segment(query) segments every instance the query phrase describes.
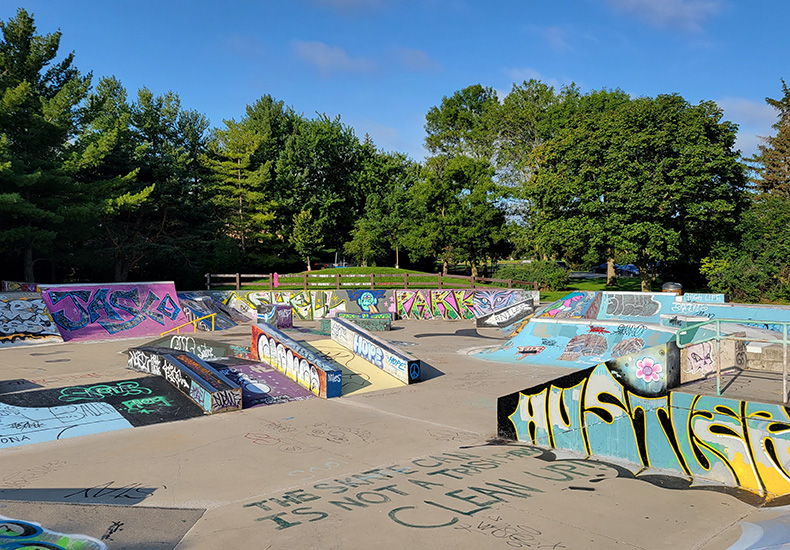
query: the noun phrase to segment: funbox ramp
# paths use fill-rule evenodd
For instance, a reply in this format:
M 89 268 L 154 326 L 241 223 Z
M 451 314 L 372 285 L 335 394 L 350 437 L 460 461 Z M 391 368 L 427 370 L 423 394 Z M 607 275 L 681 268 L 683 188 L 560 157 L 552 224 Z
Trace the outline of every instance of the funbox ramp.
M 331 319 L 331 340 L 304 342 L 297 342 L 281 331 L 267 324 L 259 324 L 252 327 L 252 352 L 259 359 L 276 368 L 293 380 L 320 397 L 332 398 L 358 391 L 369 391 L 417 382 L 421 380 L 421 365 L 420 360 L 410 356 L 367 331 L 344 319 Z
M 241 387 L 242 393 L 242 409 L 312 398 L 314 394 L 289 378 L 267 363 L 253 359 L 253 355 L 249 347 L 212 340 L 191 335 L 169 335 L 150 342 L 150 346 L 164 347 L 191 353 L 215 369 L 220 374 Z

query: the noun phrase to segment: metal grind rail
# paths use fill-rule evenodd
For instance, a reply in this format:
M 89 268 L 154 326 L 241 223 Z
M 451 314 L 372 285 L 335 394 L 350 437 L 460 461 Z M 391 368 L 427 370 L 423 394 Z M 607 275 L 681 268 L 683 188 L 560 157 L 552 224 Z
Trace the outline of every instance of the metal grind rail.
M 717 389 L 717 395 L 721 396 L 721 371 L 720 344 L 721 340 L 729 340 L 753 343 L 782 344 L 783 348 L 782 393 L 782 402 L 787 404 L 790 397 L 788 393 L 788 330 L 789 322 L 735 319 L 714 319 L 690 325 L 676 333 L 676 343 L 679 349 L 706 342 L 715 340 Z M 745 337 L 722 334 L 721 325 L 726 323 L 752 326 L 756 325 L 775 326 L 781 326 L 781 339 Z M 715 325 L 715 333 L 708 336 L 696 337 L 700 330 L 710 325 Z

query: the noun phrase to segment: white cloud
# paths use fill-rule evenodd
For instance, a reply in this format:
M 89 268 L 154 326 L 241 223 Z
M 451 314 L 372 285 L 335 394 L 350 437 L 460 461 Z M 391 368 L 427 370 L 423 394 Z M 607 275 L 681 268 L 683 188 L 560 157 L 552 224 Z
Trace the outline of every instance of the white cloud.
M 408 71 L 417 72 L 435 73 L 441 71 L 441 67 L 439 63 L 431 58 L 425 51 L 416 49 L 400 48 L 395 51 L 395 55 L 400 65 Z
M 376 70 L 377 66 L 372 60 L 361 57 L 351 57 L 346 51 L 339 47 L 334 47 L 318 41 L 294 41 L 292 45 L 296 55 L 306 63 L 315 67 L 322 76 L 328 77 L 335 73 L 357 73 L 372 72 Z
M 625 14 L 632 15 L 652 25 L 662 28 L 677 28 L 687 31 L 699 31 L 704 20 L 717 14 L 722 8 L 722 0 L 607 0 L 608 4 L 617 11 Z
M 571 51 L 573 49 L 568 40 L 568 33 L 566 29 L 558 26 L 550 26 L 542 29 L 541 33 L 543 37 L 552 49 L 563 52 Z
M 224 47 L 235 55 L 250 58 L 256 58 L 261 56 L 265 51 L 264 43 L 256 37 L 239 35 L 230 35 L 224 42 Z
M 524 81 L 528 81 L 532 79 L 539 80 L 545 84 L 554 87 L 556 91 L 560 89 L 562 84 L 555 78 L 546 77 L 536 70 L 531 68 L 508 68 L 504 70 L 506 74 L 515 84 L 520 84 Z
M 772 126 L 777 120 L 777 111 L 763 101 L 757 102 L 748 99 L 736 97 L 725 97 L 715 101 L 724 110 L 724 118 L 738 124 L 739 128 L 736 143 L 736 148 L 740 149 L 744 156 L 750 156 L 757 152 L 757 146 L 763 143 L 762 138 L 776 134 Z

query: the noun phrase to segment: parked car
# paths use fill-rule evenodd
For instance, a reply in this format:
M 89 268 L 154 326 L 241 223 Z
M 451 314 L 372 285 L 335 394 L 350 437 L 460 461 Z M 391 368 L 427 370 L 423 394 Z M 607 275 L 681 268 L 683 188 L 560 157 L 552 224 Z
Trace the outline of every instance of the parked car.
M 625 265 L 616 265 L 616 275 L 620 277 L 635 277 L 639 276 L 639 271 L 634 264 L 627 264 Z
M 619 264 L 615 264 L 615 275 L 619 277 L 634 277 L 639 276 L 639 271 L 634 264 L 627 264 L 623 265 Z M 591 272 L 596 273 L 601 273 L 606 274 L 607 272 L 608 264 L 606 263 L 605 263 L 592 267 Z

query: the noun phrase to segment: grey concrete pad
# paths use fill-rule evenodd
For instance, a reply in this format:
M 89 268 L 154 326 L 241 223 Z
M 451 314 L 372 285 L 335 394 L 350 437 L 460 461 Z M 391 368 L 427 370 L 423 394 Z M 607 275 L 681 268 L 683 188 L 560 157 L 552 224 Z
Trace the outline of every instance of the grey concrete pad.
M 109 549 L 175 548 L 182 550 L 225 548 L 518 548 L 639 549 L 668 548 L 723 549 L 742 543 L 746 531 L 767 543 L 787 516 L 783 508 L 765 509 L 713 487 L 686 487 L 684 483 L 657 485 L 634 475 L 638 469 L 562 455 L 519 444 L 500 444 L 496 436 L 496 398 L 568 373 L 567 369 L 486 362 L 458 351 L 500 342 L 475 335 L 474 321 L 398 321 L 384 337 L 424 361 L 426 380 L 414 385 L 342 398 L 305 400 L 192 419 L 0 450 L 0 515 L 39 523 L 57 532 L 85 534 L 99 539 L 120 522 L 124 525 L 101 542 Z M 101 380 L 115 380 L 140 374 L 125 369 L 125 355 L 118 354 L 131 342 L 13 348 L 0 353 L 0 379 L 21 379 L 33 374 L 40 380 L 53 380 L 93 372 Z M 226 334 L 233 344 L 249 340 L 249 327 L 237 327 Z M 308 332 L 288 331 L 293 338 L 325 338 Z M 44 363 L 47 357 L 68 357 L 70 362 Z M 66 352 L 52 355 L 30 355 L 39 351 Z M 318 323 L 296 322 L 302 330 Z

